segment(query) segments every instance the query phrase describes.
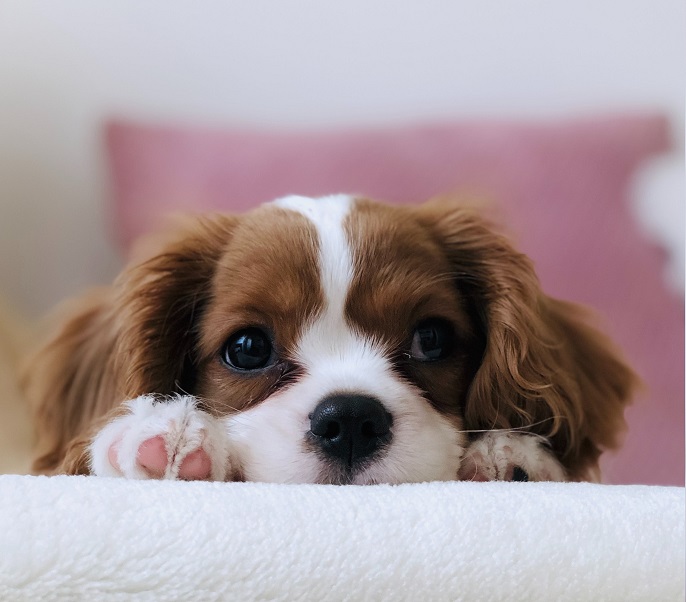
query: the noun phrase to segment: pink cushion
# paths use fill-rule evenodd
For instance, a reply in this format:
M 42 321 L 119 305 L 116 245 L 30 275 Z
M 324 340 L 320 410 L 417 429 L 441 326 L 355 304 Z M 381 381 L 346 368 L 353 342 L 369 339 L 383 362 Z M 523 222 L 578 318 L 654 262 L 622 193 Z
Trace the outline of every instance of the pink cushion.
M 243 211 L 264 201 L 292 193 L 311 195 L 351 192 L 399 203 L 417 202 L 441 193 L 467 192 L 496 201 L 520 247 L 534 259 L 545 290 L 551 294 L 588 304 L 599 310 L 600 322 L 621 346 L 648 386 L 648 393 L 627 412 L 630 429 L 621 453 L 604 458 L 605 481 L 617 483 L 684 484 L 684 316 L 682 300 L 669 292 L 662 282 L 663 254 L 643 238 L 628 209 L 626 195 L 631 176 L 642 159 L 669 148 L 667 125 L 659 115 L 544 124 L 472 123 L 362 131 L 280 133 L 153 126 L 114 122 L 106 130 L 112 168 L 118 236 L 124 244 L 153 227 L 164 213 L 181 210 L 195 211 L 210 210 Z

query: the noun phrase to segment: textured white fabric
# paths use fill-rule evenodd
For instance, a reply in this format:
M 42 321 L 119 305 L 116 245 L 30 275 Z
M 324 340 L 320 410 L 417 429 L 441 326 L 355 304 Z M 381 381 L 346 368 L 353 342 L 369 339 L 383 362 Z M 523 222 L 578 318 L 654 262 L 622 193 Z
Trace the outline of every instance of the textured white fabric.
M 683 488 L 546 483 L 437 483 L 414 485 L 354 487 L 124 480 L 101 478 L 0 476 L 0 600 L 128 600 L 206 600 L 546 600 L 664 601 L 684 599 L 684 492 Z

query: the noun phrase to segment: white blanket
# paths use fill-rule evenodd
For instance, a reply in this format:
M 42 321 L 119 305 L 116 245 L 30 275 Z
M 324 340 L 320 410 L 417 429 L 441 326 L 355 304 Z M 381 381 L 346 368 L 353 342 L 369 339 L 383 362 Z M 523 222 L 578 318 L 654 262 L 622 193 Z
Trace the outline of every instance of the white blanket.
M 133 481 L 76 477 L 36 477 L 0 476 L 0 600 L 203 600 L 468 600 L 477 601 L 684 600 L 684 490 L 680 488 L 544 483 L 436 483 L 417 485 L 353 487 L 227 483 Z

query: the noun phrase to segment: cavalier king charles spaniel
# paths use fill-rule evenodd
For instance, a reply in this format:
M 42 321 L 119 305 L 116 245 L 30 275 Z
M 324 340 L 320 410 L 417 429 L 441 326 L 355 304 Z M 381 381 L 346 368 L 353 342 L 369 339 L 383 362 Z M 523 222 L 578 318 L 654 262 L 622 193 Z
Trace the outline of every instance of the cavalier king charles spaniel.
M 600 452 L 616 446 L 624 425 L 623 412 L 637 381 L 608 340 L 590 325 L 583 309 L 542 293 L 531 262 L 472 209 L 439 200 L 418 206 L 392 206 L 340 195 L 317 199 L 289 196 L 239 216 L 217 215 L 190 218 L 148 243 L 144 254 L 126 268 L 112 285 L 80 299 L 54 335 L 37 353 L 24 380 L 38 431 L 35 471 L 151 479 L 239 480 L 287 483 L 365 484 L 457 480 L 597 480 Z

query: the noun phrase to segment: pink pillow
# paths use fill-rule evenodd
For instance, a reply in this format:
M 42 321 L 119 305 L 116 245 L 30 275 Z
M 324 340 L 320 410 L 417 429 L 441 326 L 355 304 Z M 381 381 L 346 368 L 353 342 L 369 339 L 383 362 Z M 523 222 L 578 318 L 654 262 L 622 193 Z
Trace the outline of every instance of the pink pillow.
M 442 193 L 463 192 L 495 200 L 519 246 L 534 259 L 545 291 L 553 295 L 590 304 L 600 314 L 600 323 L 621 346 L 646 383 L 648 394 L 627 411 L 630 429 L 622 452 L 604 458 L 605 481 L 615 483 L 684 484 L 684 313 L 682 300 L 669 292 L 662 281 L 663 254 L 643 238 L 627 207 L 626 194 L 632 174 L 642 159 L 670 148 L 666 121 L 657 115 L 618 118 L 555 123 L 469 123 L 372 130 L 300 133 L 165 127 L 116 122 L 107 126 L 107 141 L 112 168 L 118 236 L 125 245 L 154 226 L 169 211 L 246 210 L 259 203 L 291 193 L 313 196 L 347 191 L 399 203 L 417 202 Z

